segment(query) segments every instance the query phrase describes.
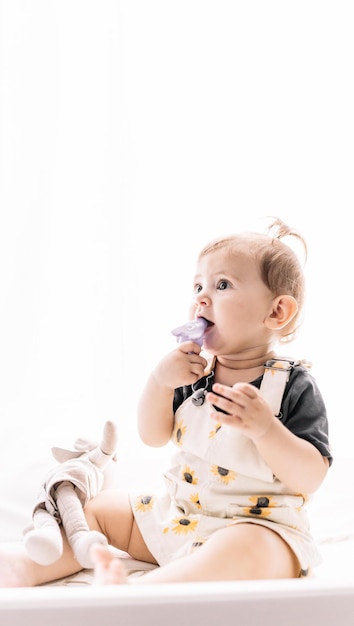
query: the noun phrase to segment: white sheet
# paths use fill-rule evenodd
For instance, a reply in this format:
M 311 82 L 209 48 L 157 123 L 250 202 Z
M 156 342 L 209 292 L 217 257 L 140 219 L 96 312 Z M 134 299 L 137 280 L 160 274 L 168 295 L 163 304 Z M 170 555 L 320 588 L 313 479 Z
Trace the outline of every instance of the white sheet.
M 89 626 L 143 626 L 167 625 L 172 626 L 195 626 L 199 624 L 206 626 L 218 626 L 224 623 L 230 623 L 242 626 L 334 626 L 353 626 L 354 604 L 354 584 L 326 583 L 322 581 L 300 579 L 285 581 L 260 581 L 232 583 L 209 583 L 150 585 L 114 587 L 85 587 L 73 588 L 58 587 L 0 590 L 0 623 L 4 626 L 74 626 L 82 625 Z

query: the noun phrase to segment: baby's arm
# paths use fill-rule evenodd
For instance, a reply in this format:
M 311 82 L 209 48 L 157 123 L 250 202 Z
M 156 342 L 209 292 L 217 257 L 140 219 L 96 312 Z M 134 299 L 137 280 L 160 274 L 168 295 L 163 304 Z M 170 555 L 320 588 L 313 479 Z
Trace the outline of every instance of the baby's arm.
M 138 427 L 141 438 L 146 444 L 157 447 L 165 445 L 169 440 L 172 434 L 174 418 L 173 407 L 174 390 L 179 387 L 194 383 L 203 376 L 207 361 L 199 355 L 201 347 L 192 341 L 186 341 L 162 359 L 150 376 L 140 398 L 138 409 Z
M 274 417 L 269 427 L 262 436 L 254 440 L 255 445 L 265 462 L 272 468 L 274 475 L 296 492 L 310 494 L 315 492 L 319 488 L 327 473 L 329 465 L 328 460 L 322 456 L 318 449 L 312 444 L 304 439 L 297 436 L 293 433 L 276 418 Z
M 143 442 L 148 445 L 157 447 L 165 445 L 169 440 L 171 436 L 173 427 L 173 413 L 172 409 L 173 403 L 174 390 L 170 387 L 161 385 L 154 370 L 149 377 L 141 395 L 138 407 L 138 426 L 139 434 Z
M 309 442 L 295 435 L 282 424 L 272 413 L 271 408 L 258 389 L 252 385 L 245 383 L 239 383 L 231 387 L 215 383 L 213 387 L 213 392 L 207 393 L 207 400 L 227 413 L 213 412 L 212 416 L 219 422 L 228 424 L 239 429 L 246 436 L 252 439 L 262 457 L 272 470 L 275 476 L 294 491 L 301 493 L 312 493 L 318 489 L 325 477 L 328 469 L 328 460 L 323 457 L 316 447 Z

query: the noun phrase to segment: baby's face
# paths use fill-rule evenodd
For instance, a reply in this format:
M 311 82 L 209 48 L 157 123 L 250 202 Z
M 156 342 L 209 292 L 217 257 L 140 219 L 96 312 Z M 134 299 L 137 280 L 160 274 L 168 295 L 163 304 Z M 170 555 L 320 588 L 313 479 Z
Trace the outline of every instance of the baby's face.
M 259 348 L 269 342 L 270 332 L 264 322 L 272 310 L 273 295 L 262 281 L 256 262 L 243 252 L 231 254 L 222 249 L 208 253 L 199 260 L 194 281 L 194 316 L 203 316 L 209 323 L 204 335 L 204 348 L 216 355 L 234 354 Z

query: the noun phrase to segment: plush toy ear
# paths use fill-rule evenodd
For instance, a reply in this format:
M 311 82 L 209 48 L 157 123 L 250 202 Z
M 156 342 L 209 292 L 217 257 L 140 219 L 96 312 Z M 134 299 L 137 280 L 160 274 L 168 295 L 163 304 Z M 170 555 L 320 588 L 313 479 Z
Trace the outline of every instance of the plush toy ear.
M 54 457 L 58 462 L 63 463 L 69 460 L 77 458 L 88 452 L 94 450 L 98 446 L 97 442 L 92 441 L 84 438 L 78 438 L 75 442 L 74 446 L 76 450 L 70 450 L 58 447 L 52 447 L 51 450 Z
M 76 451 L 77 450 L 81 452 L 81 453 L 86 452 L 88 452 L 98 447 L 98 442 L 94 441 L 85 438 L 79 437 L 81 438 L 76 439 L 74 446 Z
M 74 451 L 65 449 L 58 447 L 52 447 L 51 450 L 54 457 L 57 462 L 62 463 L 72 459 L 77 458 L 83 455 L 83 451 Z
M 105 455 L 110 455 L 115 462 L 117 458 L 115 452 L 117 441 L 117 432 L 115 423 L 111 421 L 107 421 L 104 426 L 104 432 L 102 441 L 100 447 L 97 442 L 81 437 L 76 440 L 74 446 L 76 450 L 70 450 L 58 447 L 52 447 L 51 450 L 55 460 L 61 463 L 81 457 L 84 454 L 100 448 Z

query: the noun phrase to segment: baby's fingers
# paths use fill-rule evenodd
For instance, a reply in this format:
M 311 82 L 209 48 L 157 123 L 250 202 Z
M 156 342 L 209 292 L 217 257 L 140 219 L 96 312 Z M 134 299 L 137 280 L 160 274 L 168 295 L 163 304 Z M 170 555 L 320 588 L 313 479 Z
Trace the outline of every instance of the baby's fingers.
M 213 386 L 212 391 L 207 394 L 207 399 L 210 403 L 231 415 L 234 414 L 238 414 L 240 410 L 245 410 L 249 404 L 250 400 L 257 398 L 257 389 L 247 383 L 238 383 L 231 387 L 216 382 Z
M 235 412 L 243 407 L 239 403 L 237 406 L 234 401 L 213 392 L 207 392 L 206 397 L 207 401 L 215 407 L 230 415 L 237 413 Z

